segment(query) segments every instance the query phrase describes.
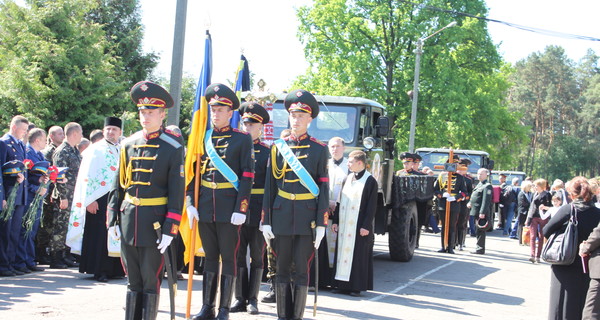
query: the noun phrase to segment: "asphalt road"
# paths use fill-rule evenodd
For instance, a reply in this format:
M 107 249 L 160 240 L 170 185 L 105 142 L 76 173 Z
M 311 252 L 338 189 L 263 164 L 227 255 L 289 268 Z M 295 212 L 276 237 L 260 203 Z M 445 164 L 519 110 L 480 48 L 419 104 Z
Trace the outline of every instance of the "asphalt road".
M 440 245 L 440 235 L 422 234 L 421 248 L 417 250 L 413 260 L 407 263 L 389 261 L 387 236 L 376 236 L 374 263 L 375 267 L 374 290 L 357 297 L 320 291 L 317 317 L 312 316 L 313 294 L 309 293 L 305 315 L 305 319 L 451 319 L 547 319 L 550 266 L 544 263 L 534 265 L 528 261 L 529 247 L 520 245 L 514 240 L 499 236 L 501 231 L 489 232 L 486 255 L 473 255 L 468 252 L 474 248 L 475 238 L 468 238 L 466 251 L 458 251 L 455 255 L 436 253 Z M 112 280 L 107 283 L 96 283 L 89 275 L 79 274 L 76 269 L 60 270 L 49 270 L 17 277 L 0 278 L 0 319 L 59 319 L 63 320 L 80 319 L 122 319 L 124 315 L 126 279 Z M 231 314 L 231 319 L 276 319 L 275 305 L 259 303 L 260 314 L 255 316 L 241 313 Z M 178 319 L 184 319 L 187 299 L 187 281 L 180 281 L 176 301 Z M 201 276 L 195 275 L 191 314 L 198 313 L 202 303 Z M 158 319 L 169 319 L 168 292 L 164 281 Z M 266 283 L 261 289 L 261 298 L 267 291 Z

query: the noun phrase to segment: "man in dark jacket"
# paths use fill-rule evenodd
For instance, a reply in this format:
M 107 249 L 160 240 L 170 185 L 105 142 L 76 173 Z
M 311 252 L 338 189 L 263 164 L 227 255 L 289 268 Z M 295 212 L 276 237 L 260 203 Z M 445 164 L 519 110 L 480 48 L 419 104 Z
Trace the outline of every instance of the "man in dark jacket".
M 492 215 L 492 192 L 493 188 L 487 179 L 489 174 L 487 169 L 482 168 L 478 170 L 477 175 L 479 182 L 473 190 L 470 201 L 467 206 L 470 208 L 470 215 L 475 216 L 476 224 L 476 229 L 477 245 L 476 250 L 471 253 L 476 254 L 485 254 L 485 244 L 486 232 L 492 227 L 492 223 L 491 219 Z

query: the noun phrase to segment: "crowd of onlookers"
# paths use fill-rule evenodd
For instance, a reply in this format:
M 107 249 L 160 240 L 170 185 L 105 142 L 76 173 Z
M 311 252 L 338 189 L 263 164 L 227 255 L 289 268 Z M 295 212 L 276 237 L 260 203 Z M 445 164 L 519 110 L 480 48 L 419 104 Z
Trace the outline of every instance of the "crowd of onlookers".
M 98 224 L 88 223 L 91 227 L 100 228 L 99 232 L 88 232 L 82 253 L 80 248 L 76 254 L 72 253 L 66 241 L 71 211 L 81 203 L 74 204 L 74 196 L 78 173 L 84 151 L 100 141 L 116 148 L 121 137 L 120 119 L 108 117 L 104 128 L 92 131 L 89 140 L 83 137 L 83 129 L 78 123 L 70 122 L 65 127 L 53 126 L 47 131 L 37 127 L 22 116 L 15 116 L 11 121 L 9 130 L 0 140 L 0 160 L 2 167 L 1 193 L 3 218 L 0 222 L 0 276 L 7 277 L 42 271 L 44 265 L 54 269 L 78 267 L 80 272 L 93 274 L 98 281 L 105 282 L 111 277 L 122 277 L 124 272 L 118 259 L 112 261 L 108 270 L 106 260 L 106 246 L 105 209 L 93 210 L 93 216 L 87 220 L 98 220 Z M 96 200 L 86 209 L 99 208 Z M 57 176 L 51 180 L 53 167 Z M 97 180 L 97 184 L 107 184 Z

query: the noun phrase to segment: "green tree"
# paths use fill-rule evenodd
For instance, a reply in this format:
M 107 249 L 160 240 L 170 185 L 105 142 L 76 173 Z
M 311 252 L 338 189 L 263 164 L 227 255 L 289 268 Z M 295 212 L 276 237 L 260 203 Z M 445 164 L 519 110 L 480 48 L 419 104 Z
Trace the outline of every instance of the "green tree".
M 38 126 L 46 128 L 52 125 L 63 125 L 71 120 L 81 123 L 86 131 L 100 127 L 105 116 L 112 115 L 123 116 L 124 111 L 135 111 L 128 94 L 130 88 L 135 82 L 147 79 L 158 60 L 154 53 L 142 53 L 142 29 L 138 0 L 61 0 L 57 1 L 39 0 L 28 0 L 23 7 L 10 0 L 0 1 L 0 89 L 0 100 L 4 111 L 0 116 L 0 125 L 6 126 L 8 120 L 15 114 L 24 114 Z
M 113 45 L 111 53 L 121 61 L 120 77 L 128 82 L 128 88 L 140 81 L 147 79 L 152 71 L 156 66 L 158 62 L 158 56 L 153 52 L 143 52 L 142 42 L 143 38 L 143 27 L 141 23 L 141 17 L 139 0 L 95 0 L 97 6 L 89 12 L 88 17 L 92 21 L 101 25 L 107 39 Z
M 342 0 L 314 0 L 313 5 L 298 9 L 300 22 L 299 37 L 306 47 L 305 52 L 311 67 L 304 76 L 298 78 L 295 85 L 325 94 L 361 96 L 381 101 L 396 115 L 397 145 L 401 150 L 407 147 L 411 108 L 411 101 L 406 92 L 412 89 L 414 74 L 416 40 L 432 33 L 453 21 L 457 21 L 457 26 L 426 40 L 422 61 L 415 146 L 436 147 L 449 146 L 465 149 L 481 149 L 489 151 L 500 163 L 511 164 L 511 157 L 502 146 L 511 140 L 513 148 L 523 141 L 523 131 L 516 128 L 516 118 L 505 109 L 504 98 L 509 83 L 501 70 L 505 66 L 488 34 L 486 23 L 481 20 L 416 6 L 412 2 L 369 0 L 346 1 Z M 451 1 L 430 0 L 422 4 L 483 16 L 487 13 L 484 1 Z
M 529 133 L 530 143 L 519 155 L 522 165 L 522 169 L 530 175 L 552 179 L 559 178 L 568 180 L 576 175 L 595 175 L 598 171 L 596 160 L 600 154 L 597 150 L 599 140 L 596 122 L 599 115 L 600 90 L 599 81 L 598 57 L 591 50 L 578 64 L 567 57 L 563 48 L 549 45 L 543 52 L 536 52 L 516 63 L 511 78 L 514 84 L 509 95 L 510 110 L 519 114 L 521 123 L 531 129 Z

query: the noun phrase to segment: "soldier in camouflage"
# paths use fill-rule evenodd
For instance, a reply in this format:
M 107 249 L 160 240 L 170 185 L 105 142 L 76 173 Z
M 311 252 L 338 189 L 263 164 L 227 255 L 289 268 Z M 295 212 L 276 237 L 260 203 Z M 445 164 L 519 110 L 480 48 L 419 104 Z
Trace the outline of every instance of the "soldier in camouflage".
M 42 215 L 40 226 L 36 238 L 36 260 L 41 264 L 50 265 L 49 246 L 52 230 L 52 226 L 54 207 L 54 202 L 58 202 L 58 199 L 53 198 L 54 184 L 50 184 L 46 197 L 44 199 Z M 59 126 L 52 126 L 48 132 L 48 145 L 41 151 L 46 161 L 53 165 L 53 156 L 57 147 L 63 143 L 65 137 L 63 128 Z
M 75 187 L 77 175 L 81 161 L 81 155 L 76 147 L 83 137 L 81 125 L 71 122 L 66 125 L 64 131 L 66 135 L 66 139 L 55 151 L 53 158 L 53 164 L 57 167 L 68 167 L 66 174 L 67 182 L 62 184 L 58 183 L 53 192 L 53 198 L 59 200 L 54 203 L 53 229 L 51 233 L 50 244 L 51 263 L 49 268 L 62 269 L 69 267 L 75 267 L 79 265 L 67 254 L 66 237 L 68 226 L 69 215 Z

